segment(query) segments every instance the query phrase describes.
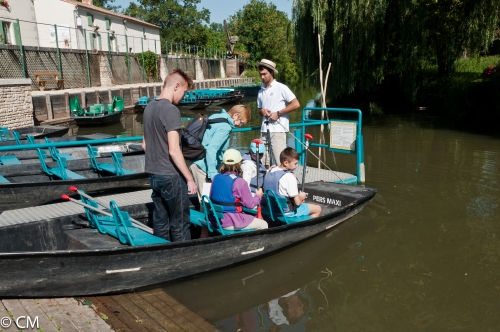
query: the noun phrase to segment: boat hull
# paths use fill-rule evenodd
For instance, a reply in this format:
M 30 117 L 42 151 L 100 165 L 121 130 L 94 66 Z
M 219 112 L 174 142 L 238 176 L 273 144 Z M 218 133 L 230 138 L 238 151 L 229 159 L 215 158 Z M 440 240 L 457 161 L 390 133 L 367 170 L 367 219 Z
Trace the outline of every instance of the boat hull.
M 103 172 L 99 173 L 94 172 L 88 159 L 66 161 L 69 170 L 86 177 L 85 179 L 75 180 L 63 180 L 51 178 L 43 172 L 40 163 L 22 165 L 6 166 L 0 166 L 0 174 L 11 183 L 0 183 L 0 211 L 3 211 L 58 202 L 62 202 L 61 195 L 68 192 L 69 186 L 76 186 L 90 194 L 101 195 L 121 191 L 129 191 L 140 190 L 149 188 L 148 176 L 144 171 L 144 154 L 140 155 L 126 155 L 122 157 L 124 162 L 123 169 L 135 170 L 136 174 L 118 176 Z M 98 158 L 100 163 L 112 164 L 112 159 L 108 157 Z M 56 162 L 47 163 L 49 168 L 57 166 Z
M 91 116 L 72 116 L 71 119 L 75 120 L 78 126 L 101 126 L 114 124 L 119 122 L 121 117 L 122 111 L 118 111 L 120 112 L 115 112 L 110 114 Z
M 37 223 L 31 226 L 11 226 L 7 229 L 0 229 L 0 239 L 9 236 L 24 236 L 22 244 L 28 251 L 30 246 L 45 250 L 29 252 L 14 252 L 19 248 L 9 247 L 9 243 L 0 241 L 0 247 L 5 254 L 0 254 L 0 268 L 4 271 L 0 276 L 0 297 L 33 297 L 78 296 L 126 292 L 152 287 L 159 284 L 228 267 L 274 253 L 301 242 L 336 226 L 359 212 L 375 196 L 376 190 L 360 188 L 355 199 L 341 208 L 336 208 L 318 218 L 303 222 L 256 231 L 224 236 L 218 236 L 182 242 L 136 247 L 126 247 L 118 244 L 113 247 L 98 249 L 87 247 L 79 240 L 75 233 L 84 234 L 88 239 L 90 230 L 77 229 L 75 220 L 82 222 L 81 217 L 73 216 Z M 54 244 L 37 242 L 36 235 L 42 232 L 49 233 L 60 239 L 67 238 L 66 243 Z M 98 243 L 98 239 L 107 236 L 94 233 L 90 236 L 95 237 L 92 243 Z M 129 214 L 141 213 L 137 207 L 131 207 Z M 32 227 L 32 232 L 26 232 L 27 227 Z M 151 205 L 145 213 L 151 213 Z M 58 246 L 69 248 L 62 251 Z

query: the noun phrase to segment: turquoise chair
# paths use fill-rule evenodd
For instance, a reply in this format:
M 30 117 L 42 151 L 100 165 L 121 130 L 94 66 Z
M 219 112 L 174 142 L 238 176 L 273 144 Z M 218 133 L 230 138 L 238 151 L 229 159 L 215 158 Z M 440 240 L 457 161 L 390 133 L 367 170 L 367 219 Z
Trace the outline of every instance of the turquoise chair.
M 205 215 L 206 223 L 208 229 L 210 233 L 217 232 L 223 235 L 237 234 L 243 232 L 253 231 L 255 229 L 235 230 L 227 230 L 223 229 L 220 220 L 223 219 L 223 207 L 217 204 L 213 204 L 209 197 L 203 194 L 202 201 Z M 211 222 L 215 223 L 215 227 Z
M 290 224 L 298 222 L 310 220 L 310 216 L 292 217 L 286 215 L 288 214 L 284 212 L 284 209 L 288 208 L 288 203 L 286 198 L 278 196 L 273 190 L 269 189 L 265 191 L 265 197 L 267 205 L 263 207 L 262 212 L 263 216 L 272 220 L 273 221 L 278 221 L 283 223 Z

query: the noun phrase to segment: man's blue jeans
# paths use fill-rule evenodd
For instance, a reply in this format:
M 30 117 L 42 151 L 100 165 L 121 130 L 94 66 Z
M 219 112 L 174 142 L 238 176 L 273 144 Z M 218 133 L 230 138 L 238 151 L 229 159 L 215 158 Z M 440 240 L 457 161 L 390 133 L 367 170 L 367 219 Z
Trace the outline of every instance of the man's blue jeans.
M 150 185 L 153 191 L 151 197 L 154 205 L 153 220 L 154 235 L 168 240 L 173 242 L 178 241 L 185 241 L 191 239 L 190 228 L 190 201 L 188 195 L 188 190 L 187 185 L 184 179 L 181 175 L 163 175 L 149 174 Z

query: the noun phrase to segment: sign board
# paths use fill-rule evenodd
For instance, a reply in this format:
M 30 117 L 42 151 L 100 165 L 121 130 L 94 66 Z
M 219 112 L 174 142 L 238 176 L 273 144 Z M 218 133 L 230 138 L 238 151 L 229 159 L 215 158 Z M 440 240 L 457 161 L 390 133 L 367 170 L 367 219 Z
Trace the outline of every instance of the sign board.
M 58 24 L 57 28 L 58 40 L 60 42 L 62 42 L 66 40 L 70 41 L 70 31 L 69 24 Z M 49 28 L 49 38 L 50 42 L 54 42 L 54 44 L 56 40 L 55 33 L 55 29 L 54 25 L 50 25 Z
M 330 148 L 354 151 L 356 143 L 356 122 L 340 121 L 330 121 Z

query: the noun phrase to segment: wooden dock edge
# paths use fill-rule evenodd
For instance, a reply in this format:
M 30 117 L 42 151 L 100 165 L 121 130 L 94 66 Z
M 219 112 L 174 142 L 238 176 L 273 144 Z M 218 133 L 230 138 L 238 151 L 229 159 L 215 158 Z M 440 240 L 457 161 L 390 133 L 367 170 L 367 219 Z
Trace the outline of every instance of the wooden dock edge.
M 180 331 L 213 332 L 218 330 L 203 318 L 194 313 L 162 290 L 154 290 L 136 293 L 130 293 L 119 295 L 91 297 L 85 297 L 83 301 L 87 301 L 92 303 L 92 307 L 96 310 L 98 316 L 107 316 L 106 322 L 116 331 L 122 332 L 127 331 L 141 332 L 152 331 Z
M 6 299 L 0 300 L 0 330 L 5 332 L 16 331 L 40 331 L 49 332 L 68 331 L 72 332 L 85 331 L 97 331 L 106 332 L 114 330 L 104 321 L 107 317 L 98 315 L 91 307 L 73 298 L 55 298 L 47 299 Z

